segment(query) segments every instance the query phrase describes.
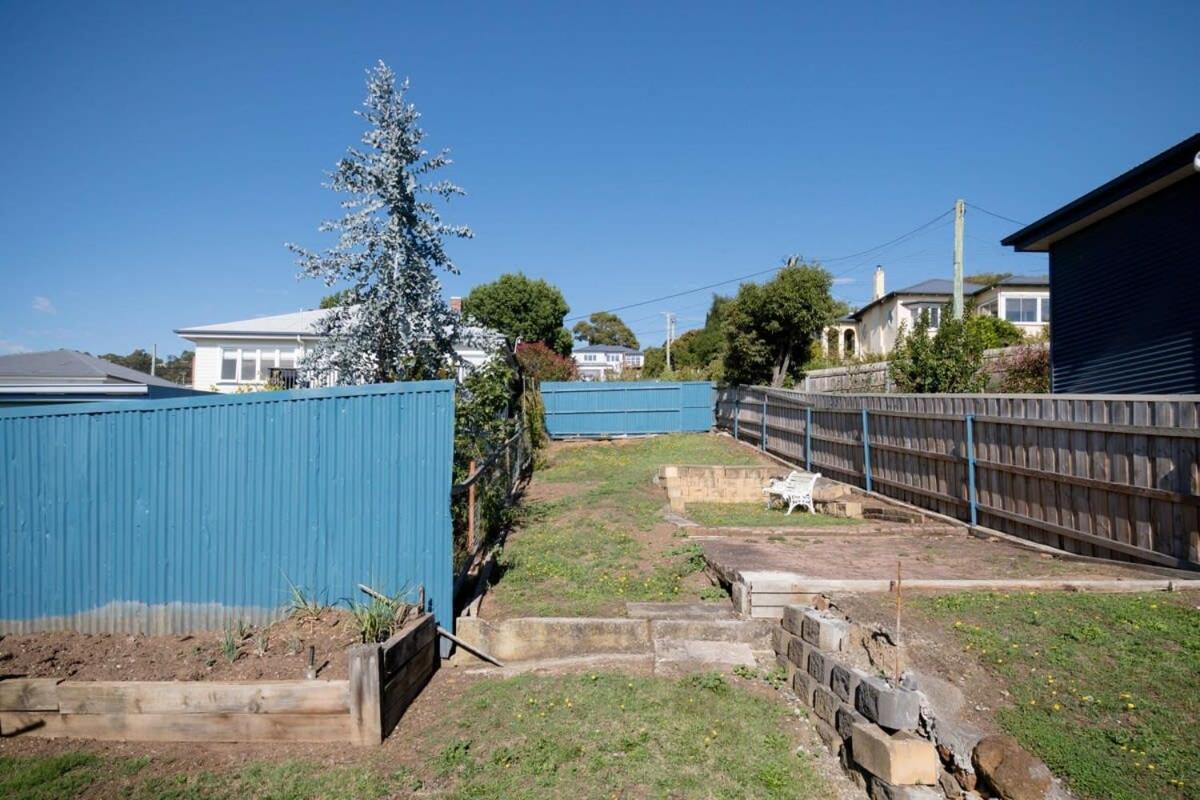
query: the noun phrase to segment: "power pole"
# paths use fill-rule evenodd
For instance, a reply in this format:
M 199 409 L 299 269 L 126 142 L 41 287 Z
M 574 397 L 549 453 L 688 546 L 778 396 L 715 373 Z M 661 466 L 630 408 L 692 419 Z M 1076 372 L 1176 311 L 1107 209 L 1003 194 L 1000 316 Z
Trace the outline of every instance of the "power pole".
M 963 199 L 957 199 L 955 205 L 953 271 L 953 303 L 952 307 L 954 319 L 959 320 L 963 315 L 963 246 L 965 203 Z
M 156 373 L 157 351 L 157 345 L 153 343 L 152 348 L 152 356 L 151 369 L 150 374 L 155 377 Z
M 672 312 L 663 312 L 666 319 L 666 371 L 671 372 L 671 345 L 673 336 L 675 316 Z

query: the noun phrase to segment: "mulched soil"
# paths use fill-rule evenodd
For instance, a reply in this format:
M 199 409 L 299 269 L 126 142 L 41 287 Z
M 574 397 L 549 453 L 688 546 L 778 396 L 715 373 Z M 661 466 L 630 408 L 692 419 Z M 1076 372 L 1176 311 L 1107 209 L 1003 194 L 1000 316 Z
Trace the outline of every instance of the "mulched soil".
M 347 647 L 359 641 L 350 613 L 326 607 L 315 617 L 303 618 L 294 615 L 262 629 L 250 627 L 239 641 L 235 659 L 231 662 L 223 653 L 224 632 L 214 631 L 183 635 L 159 636 L 54 632 L 0 637 L 0 677 L 54 677 L 78 680 L 229 680 L 304 679 L 309 647 L 314 647 L 319 679 L 343 679 L 348 677 Z M 265 634 L 265 652 L 259 652 L 261 635 Z

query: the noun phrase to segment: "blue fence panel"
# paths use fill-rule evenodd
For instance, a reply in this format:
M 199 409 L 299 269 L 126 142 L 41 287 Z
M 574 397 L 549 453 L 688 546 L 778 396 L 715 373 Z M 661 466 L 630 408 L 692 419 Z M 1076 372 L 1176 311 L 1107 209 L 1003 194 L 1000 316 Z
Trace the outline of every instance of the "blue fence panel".
M 714 425 L 714 391 L 712 382 L 577 382 L 543 382 L 541 386 L 545 406 L 547 430 L 555 438 L 608 436 L 709 430 Z
M 346 598 L 364 599 L 355 586 L 361 582 L 389 593 L 423 584 L 427 605 L 447 627 L 453 622 L 450 500 L 454 402 L 452 380 L 194 398 L 67 405 L 0 411 L 0 632 L 61 629 L 163 633 L 218 627 L 238 618 L 260 623 L 275 619 L 288 601 L 288 579 L 328 604 Z

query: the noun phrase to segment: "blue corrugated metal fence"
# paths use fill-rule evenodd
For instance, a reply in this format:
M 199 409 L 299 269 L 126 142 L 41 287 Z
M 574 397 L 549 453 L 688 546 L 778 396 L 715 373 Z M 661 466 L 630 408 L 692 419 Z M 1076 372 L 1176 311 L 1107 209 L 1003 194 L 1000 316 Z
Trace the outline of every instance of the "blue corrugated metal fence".
M 454 386 L 452 380 L 168 400 L 102 403 L 0 411 L 0 631 L 55 629 L 168 632 L 217 627 L 234 618 L 263 623 L 275 617 L 288 601 L 288 579 L 328 604 L 357 595 L 359 581 L 389 593 L 423 584 L 427 603 L 444 626 L 453 623 L 450 504 Z
M 547 429 L 553 438 L 588 437 L 709 430 L 714 425 L 714 391 L 712 382 L 698 381 L 674 382 L 639 381 L 635 382 L 545 382 L 540 385 L 545 407 Z

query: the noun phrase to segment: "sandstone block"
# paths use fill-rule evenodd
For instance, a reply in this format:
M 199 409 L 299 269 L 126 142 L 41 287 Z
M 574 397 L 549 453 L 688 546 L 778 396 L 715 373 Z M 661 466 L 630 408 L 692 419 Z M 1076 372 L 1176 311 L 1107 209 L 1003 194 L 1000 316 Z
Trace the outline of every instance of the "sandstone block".
M 905 732 L 900 732 L 890 736 L 877 726 L 866 722 L 853 725 L 852 738 L 852 754 L 855 762 L 865 771 L 891 785 L 922 785 L 931 786 L 937 783 L 939 764 L 935 748 L 930 742 Z

